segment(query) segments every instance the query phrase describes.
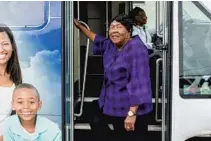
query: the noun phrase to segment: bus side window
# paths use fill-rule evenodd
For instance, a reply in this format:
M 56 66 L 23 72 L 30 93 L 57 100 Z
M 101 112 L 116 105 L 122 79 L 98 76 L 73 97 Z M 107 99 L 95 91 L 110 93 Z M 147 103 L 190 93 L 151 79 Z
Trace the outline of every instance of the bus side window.
M 35 30 L 43 28 L 48 22 L 49 10 L 49 2 L 35 1 L 29 1 L 13 2 L 1 1 L 0 4 L 0 23 L 3 23 L 10 27 L 11 29 L 22 30 Z M 5 15 L 5 9 L 7 9 L 6 13 Z

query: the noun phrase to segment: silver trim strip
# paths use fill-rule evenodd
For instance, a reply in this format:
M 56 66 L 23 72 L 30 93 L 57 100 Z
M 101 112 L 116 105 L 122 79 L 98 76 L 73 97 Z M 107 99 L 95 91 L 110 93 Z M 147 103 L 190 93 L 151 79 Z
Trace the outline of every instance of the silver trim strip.
M 94 100 L 98 100 L 98 98 L 96 97 L 85 97 L 84 100 L 84 102 L 92 102 Z M 158 103 L 162 103 L 161 98 L 158 98 Z M 81 102 L 81 98 L 80 97 L 77 101 L 77 102 Z M 153 98 L 152 101 L 152 103 L 155 103 L 155 98 Z M 70 101 L 71 100 L 67 98 L 66 101 Z M 166 98 L 165 103 L 167 103 L 167 99 Z
M 74 129 L 79 130 L 91 130 L 91 128 L 89 124 L 90 123 L 77 123 L 76 125 L 75 123 Z M 148 131 L 161 131 L 161 126 L 159 125 L 148 125 Z M 112 130 L 114 130 L 113 125 L 111 124 L 109 124 L 109 128 Z
M 74 111 L 74 107 L 72 106 L 74 101 L 73 102 L 74 97 L 73 93 L 74 93 L 73 89 L 74 85 L 73 70 L 73 52 L 73 22 L 74 14 L 73 16 L 74 10 L 73 2 L 65 2 L 66 9 L 65 9 L 66 14 L 67 18 L 66 16 L 67 21 L 64 22 L 66 22 L 65 25 L 70 27 L 70 29 L 67 27 L 65 27 L 65 29 L 69 29 L 70 32 L 69 32 L 65 30 L 66 34 L 66 40 L 68 41 L 67 37 L 68 39 L 69 37 L 69 43 L 67 43 L 67 45 L 69 52 L 68 58 L 69 58 L 68 62 L 68 67 L 69 79 L 66 80 L 70 80 L 70 87 L 69 85 L 70 97 L 71 101 L 70 102 L 70 114 L 69 118 L 70 123 L 73 123 L 74 121 L 74 117 L 73 113 Z M 65 125 L 67 130 L 66 132 L 70 134 L 67 134 L 67 141 L 74 141 L 74 125 L 71 125 L 70 132 L 69 132 L 68 125 Z M 68 20 L 69 18 L 69 22 Z M 68 83 L 67 81 L 66 83 Z
M 165 102 L 166 96 L 166 69 L 166 50 L 163 50 L 163 54 L 162 59 L 163 57 L 162 66 L 162 70 L 163 68 L 162 75 L 162 84 L 163 88 L 162 93 L 162 141 L 165 141 L 166 127 L 166 116 L 165 118 L 166 110 L 166 106 L 164 100 Z M 166 21 L 167 22 L 166 18 L 168 10 L 167 12 L 167 2 L 163 2 L 163 46 L 166 46 L 167 44 L 167 40 L 168 42 L 167 37 L 167 25 Z

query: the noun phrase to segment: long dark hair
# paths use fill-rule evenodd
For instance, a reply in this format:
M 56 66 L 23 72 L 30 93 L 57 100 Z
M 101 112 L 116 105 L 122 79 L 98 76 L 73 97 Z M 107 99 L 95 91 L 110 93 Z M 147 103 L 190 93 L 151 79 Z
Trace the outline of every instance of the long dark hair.
M 13 33 L 12 33 L 11 29 L 4 24 L 0 24 L 0 32 L 5 32 L 8 36 L 10 40 L 12 46 L 13 52 L 12 50 L 12 54 L 7 64 L 6 71 L 9 75 L 10 73 L 10 80 L 14 82 L 12 83 L 15 83 L 15 85 L 21 84 L 22 82 L 22 76 L 19 62 L 17 48 Z

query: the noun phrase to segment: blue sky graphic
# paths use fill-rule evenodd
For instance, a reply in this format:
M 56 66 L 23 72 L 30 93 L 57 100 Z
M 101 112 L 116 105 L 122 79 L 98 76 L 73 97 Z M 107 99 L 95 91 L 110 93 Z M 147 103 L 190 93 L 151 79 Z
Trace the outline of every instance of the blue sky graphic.
M 50 19 L 45 27 L 41 29 L 37 30 L 13 31 L 17 45 L 18 49 L 19 58 L 21 66 L 23 77 L 24 82 L 30 83 L 36 86 L 40 94 L 41 98 L 43 102 L 43 107 L 39 113 L 42 115 L 47 117 L 61 125 L 61 68 L 62 59 L 61 61 L 62 39 L 61 22 L 61 18 L 58 18 L 59 16 L 61 17 L 61 6 L 60 2 L 54 2 L 49 4 L 53 7 L 54 11 L 51 11 L 51 15 L 58 17 Z

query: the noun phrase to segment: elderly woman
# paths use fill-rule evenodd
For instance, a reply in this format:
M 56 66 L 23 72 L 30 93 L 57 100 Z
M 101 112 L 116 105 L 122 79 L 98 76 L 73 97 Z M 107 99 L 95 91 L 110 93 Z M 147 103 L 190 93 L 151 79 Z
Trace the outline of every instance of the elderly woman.
M 82 26 L 77 20 L 74 20 L 74 25 L 78 28 L 90 39 L 94 42 L 93 47 L 93 51 L 95 55 L 103 55 L 104 73 L 104 83 L 100 95 L 98 102 L 98 107 L 93 109 L 95 113 L 92 119 L 91 124 L 92 130 L 95 131 L 95 137 L 99 137 L 96 141 L 103 140 L 108 140 L 105 135 L 107 135 L 108 131 L 108 123 L 112 123 L 117 136 L 117 140 L 120 141 L 126 140 L 131 137 L 134 137 L 133 133 L 135 133 L 136 129 L 137 118 L 149 113 L 152 109 L 151 85 L 150 81 L 149 58 L 146 46 L 143 43 L 138 36 L 131 37 L 131 32 L 133 24 L 132 20 L 126 15 L 121 14 L 112 19 L 109 28 L 109 39 L 96 34 Z

